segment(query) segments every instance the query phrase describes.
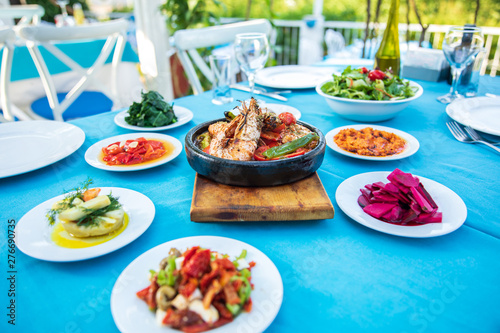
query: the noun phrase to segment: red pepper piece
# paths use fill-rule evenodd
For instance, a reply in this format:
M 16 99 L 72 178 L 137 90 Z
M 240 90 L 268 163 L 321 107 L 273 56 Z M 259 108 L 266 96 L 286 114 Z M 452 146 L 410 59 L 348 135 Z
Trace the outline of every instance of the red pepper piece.
M 199 278 L 203 274 L 210 271 L 210 250 L 206 249 L 204 250 L 198 250 L 186 263 L 186 259 L 184 259 L 184 263 L 182 269 L 181 268 L 182 273 L 186 274 L 192 277 Z
M 279 125 L 271 131 L 278 133 L 279 133 L 285 129 L 286 127 L 286 125 L 285 124 L 281 124 Z
M 184 262 L 186 262 L 190 260 L 190 259 L 196 252 L 199 248 L 199 246 L 195 246 L 185 251 L 183 255 L 184 259 Z
M 265 139 L 273 141 L 278 141 L 280 138 L 280 133 L 272 132 L 274 131 L 262 131 L 260 136 Z
M 268 160 L 267 158 L 262 155 L 262 153 L 270 148 L 269 146 L 262 146 L 258 148 L 257 148 L 255 152 L 254 153 L 254 160 L 259 161 L 264 161 Z
M 142 300 L 145 301 L 146 301 L 146 298 L 149 292 L 150 286 L 147 286 L 147 287 L 143 289 L 136 293 L 137 297 Z

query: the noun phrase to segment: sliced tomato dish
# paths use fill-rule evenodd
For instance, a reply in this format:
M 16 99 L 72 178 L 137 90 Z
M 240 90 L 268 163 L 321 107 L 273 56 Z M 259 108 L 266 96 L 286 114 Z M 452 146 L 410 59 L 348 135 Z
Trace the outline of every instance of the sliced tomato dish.
M 116 142 L 102 148 L 103 157 L 102 160 L 108 165 L 131 165 L 138 164 L 154 160 L 159 158 L 166 154 L 166 148 L 162 141 L 154 140 L 149 140 L 143 137 L 133 140 L 128 140 L 120 142 Z

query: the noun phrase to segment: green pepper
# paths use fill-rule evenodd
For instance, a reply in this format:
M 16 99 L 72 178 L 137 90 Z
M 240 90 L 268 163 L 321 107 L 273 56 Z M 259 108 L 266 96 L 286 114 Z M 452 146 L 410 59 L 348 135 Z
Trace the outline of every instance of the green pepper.
M 266 158 L 270 159 L 278 157 L 289 154 L 300 148 L 305 146 L 314 140 L 319 140 L 319 136 L 315 133 L 309 133 L 309 134 L 294 140 L 281 145 L 273 147 L 267 150 L 262 153 Z
M 241 310 L 241 306 L 237 304 L 231 305 L 233 304 L 226 304 L 226 308 L 230 311 L 233 316 L 236 316 L 239 312 Z
M 245 249 L 243 249 L 240 255 L 238 255 L 240 256 L 235 259 L 239 260 L 237 259 L 242 259 L 246 258 L 247 252 L 247 250 Z
M 241 275 L 246 278 L 248 279 L 251 275 L 251 274 L 250 270 L 249 270 L 245 268 L 246 269 L 241 270 Z
M 243 249 L 241 253 L 233 262 L 233 264 L 237 267 L 238 267 L 238 263 L 236 262 L 240 259 L 242 259 L 246 258 L 247 252 L 247 250 Z
M 157 278 L 156 283 L 157 281 L 158 285 L 162 286 L 166 284 L 168 284 L 168 279 L 166 271 L 162 270 L 159 270 L 158 275 L 157 273 Z
M 167 284 L 170 286 L 175 286 L 176 276 L 173 274 L 176 268 L 175 257 L 171 257 L 169 258 L 168 259 L 168 264 L 166 268 L 166 276 Z
M 236 116 L 230 111 L 225 111 L 224 113 L 226 120 L 230 121 L 234 119 Z
M 233 276 L 230 280 L 230 282 L 237 280 L 241 280 L 243 283 L 244 287 L 241 287 L 238 292 L 241 301 L 241 305 L 242 307 L 249 298 L 250 298 L 251 290 L 251 285 L 247 278 L 242 276 Z
M 210 145 L 211 137 L 209 133 L 207 132 L 205 132 L 201 134 L 196 138 L 194 143 L 202 150 L 209 146 Z

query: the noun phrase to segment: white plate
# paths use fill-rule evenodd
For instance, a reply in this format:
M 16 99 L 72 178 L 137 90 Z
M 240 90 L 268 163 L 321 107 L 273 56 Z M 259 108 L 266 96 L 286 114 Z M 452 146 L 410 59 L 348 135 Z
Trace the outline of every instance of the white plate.
M 387 223 L 374 218 L 364 212 L 357 202 L 359 195 L 361 195 L 360 189 L 369 184 L 379 181 L 388 183 L 387 177 L 391 172 L 371 172 L 357 175 L 349 178 L 340 184 L 338 188 L 335 196 L 337 203 L 344 213 L 357 222 L 375 230 L 389 234 L 400 236 L 418 238 L 434 237 L 444 235 L 452 232 L 459 228 L 464 222 L 467 216 L 467 209 L 465 204 L 461 198 L 454 192 L 445 186 L 432 180 L 422 177 L 416 175 L 439 207 L 438 211 L 442 212 L 443 218 L 442 223 L 431 223 L 419 226 L 403 226 Z
M 277 66 L 265 68 L 257 72 L 255 79 L 255 82 L 260 85 L 280 89 L 304 89 L 313 88 L 321 82 L 331 78 L 333 72 L 331 68 L 326 68 L 310 66 L 288 65 L 284 66 Z
M 12 176 L 35 170 L 46 166 L 56 162 L 70 155 L 77 150 L 78 150 L 85 140 L 85 133 L 80 128 L 68 123 L 53 121 L 22 121 L 0 124 L 0 148 L 0 178 Z
M 166 163 L 172 160 L 179 155 L 182 150 L 182 143 L 174 137 L 162 134 L 152 133 L 132 133 L 112 137 L 100 141 L 89 147 L 85 154 L 85 159 L 87 163 L 96 168 L 111 171 L 116 171 L 120 172 L 142 170 L 158 166 Z M 174 152 L 166 158 L 161 158 L 157 161 L 153 161 L 145 164 L 132 165 L 128 166 L 123 166 L 107 165 L 99 159 L 103 147 L 105 147 L 115 142 L 120 142 L 126 140 L 133 140 L 142 137 L 149 139 L 158 139 L 169 142 L 174 145 Z
M 410 156 L 417 152 L 419 148 L 419 143 L 417 139 L 411 135 L 405 132 L 395 129 L 387 127 L 375 125 L 360 124 L 358 125 L 350 125 L 337 128 L 330 131 L 325 136 L 328 147 L 341 154 L 351 157 L 359 159 L 378 161 L 386 161 L 402 159 Z M 390 132 L 399 136 L 404 139 L 407 143 L 406 147 L 401 153 L 393 155 L 381 157 L 373 156 L 365 156 L 353 153 L 345 150 L 339 147 L 334 141 L 334 136 L 342 130 L 348 128 L 352 128 L 356 130 L 360 130 L 367 127 L 370 127 L 374 129 L 383 131 Z
M 177 333 L 181 331 L 164 327 L 159 327 L 156 322 L 154 313 L 150 311 L 145 303 L 136 296 L 137 292 L 145 288 L 148 284 L 148 273 L 150 269 L 155 269 L 163 258 L 168 255 L 170 248 L 174 247 L 182 252 L 193 246 L 199 246 L 225 254 L 233 258 L 239 255 L 243 249 L 247 250 L 247 261 L 255 261 L 256 265 L 252 270 L 252 282 L 255 287 L 251 294 L 253 307 L 250 313 L 241 313 L 233 322 L 207 332 L 213 333 L 262 332 L 271 324 L 279 311 L 283 297 L 283 284 L 280 274 L 273 262 L 263 253 L 254 247 L 243 242 L 229 238 L 210 236 L 197 236 L 173 240 L 160 245 L 144 253 L 127 266 L 115 283 L 111 296 L 111 309 L 114 320 L 119 330 L 123 333 L 141 332 L 158 333 Z
M 297 108 L 290 106 L 282 104 L 270 103 L 264 103 L 266 104 L 262 106 L 272 111 L 278 115 L 283 112 L 288 112 L 294 115 L 294 116 L 298 121 L 301 117 L 301 113 Z
M 146 231 L 152 222 L 155 215 L 155 207 L 152 201 L 144 195 L 138 192 L 128 189 L 112 187 L 101 187 L 101 194 L 108 194 L 111 192 L 117 197 L 123 208 L 129 217 L 129 223 L 125 230 L 119 235 L 112 239 L 104 243 L 90 247 L 77 249 L 71 249 L 58 246 L 52 241 L 51 236 L 54 226 L 50 226 L 45 216 L 54 203 L 64 198 L 66 195 L 61 195 L 46 201 L 33 208 L 20 219 L 15 228 L 16 242 L 17 247 L 25 254 L 34 258 L 49 261 L 61 262 L 78 261 L 97 257 L 119 249 L 135 240 Z
M 474 98 L 468 98 L 458 99 L 449 104 L 446 108 L 447 114 L 454 120 L 465 126 L 469 126 L 476 130 L 490 134 L 500 136 L 500 97 L 476 97 Z
M 178 120 L 177 122 L 166 126 L 156 127 L 142 127 L 128 124 L 125 119 L 128 115 L 128 109 L 118 113 L 114 119 L 115 124 L 123 128 L 132 130 L 141 131 L 162 131 L 167 130 L 181 126 L 185 124 L 190 121 L 193 117 L 193 113 L 188 109 L 184 107 L 174 105 L 173 107 L 174 113 Z

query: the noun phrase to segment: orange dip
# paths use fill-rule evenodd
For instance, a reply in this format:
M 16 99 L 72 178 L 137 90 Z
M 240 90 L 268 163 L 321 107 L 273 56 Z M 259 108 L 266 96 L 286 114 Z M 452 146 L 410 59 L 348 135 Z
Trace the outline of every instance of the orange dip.
M 368 127 L 358 131 L 352 128 L 344 129 L 334 136 L 334 142 L 342 149 L 359 155 L 370 156 L 377 156 L 382 157 L 401 153 L 405 149 L 406 143 L 404 139 L 393 133 L 378 130 Z

